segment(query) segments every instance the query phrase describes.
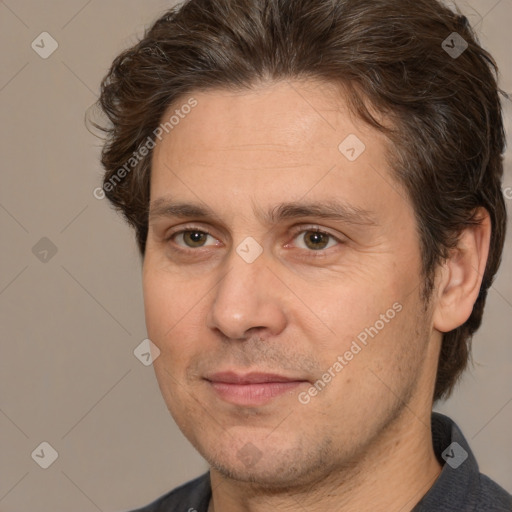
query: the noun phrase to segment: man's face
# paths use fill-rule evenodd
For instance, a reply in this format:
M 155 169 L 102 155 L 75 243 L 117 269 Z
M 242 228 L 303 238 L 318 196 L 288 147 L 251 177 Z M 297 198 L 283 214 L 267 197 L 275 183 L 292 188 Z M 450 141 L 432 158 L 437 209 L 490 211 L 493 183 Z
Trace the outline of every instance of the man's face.
M 214 468 L 239 479 L 279 486 L 311 480 L 357 461 L 386 428 L 407 413 L 412 424 L 422 408 L 428 409 L 435 373 L 435 350 L 431 344 L 431 316 L 425 314 L 421 294 L 420 250 L 413 209 L 399 185 L 393 179 L 386 160 L 386 141 L 382 135 L 351 117 L 343 100 L 327 85 L 294 82 L 275 84 L 242 93 L 220 91 L 192 94 L 198 105 L 158 143 L 154 153 L 151 180 L 151 211 L 143 278 L 148 336 L 162 352 L 154 364 L 159 385 L 170 412 L 185 435 Z M 174 208 L 184 204 L 205 210 L 205 217 L 190 208 Z

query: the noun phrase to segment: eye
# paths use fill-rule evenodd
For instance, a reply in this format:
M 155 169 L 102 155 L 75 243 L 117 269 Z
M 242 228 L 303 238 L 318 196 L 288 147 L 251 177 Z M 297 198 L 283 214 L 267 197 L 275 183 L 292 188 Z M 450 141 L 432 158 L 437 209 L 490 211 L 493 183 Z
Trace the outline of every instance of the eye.
M 293 240 L 298 240 L 297 244 L 298 248 L 315 251 L 320 251 L 328 249 L 340 242 L 332 234 L 316 229 L 312 229 L 308 230 L 302 230 Z
M 208 239 L 209 238 L 215 242 L 209 245 L 216 245 L 216 240 L 213 236 L 206 232 L 201 230 L 193 229 L 188 230 L 183 230 L 175 233 L 170 236 L 169 239 L 174 241 L 178 246 L 188 248 L 196 248 L 205 247 Z

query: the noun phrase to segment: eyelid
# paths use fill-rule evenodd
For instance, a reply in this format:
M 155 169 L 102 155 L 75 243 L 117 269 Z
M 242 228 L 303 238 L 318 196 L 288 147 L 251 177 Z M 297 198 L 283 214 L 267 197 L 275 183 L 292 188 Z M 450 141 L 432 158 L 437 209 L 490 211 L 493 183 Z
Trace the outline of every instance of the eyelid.
M 329 234 L 334 237 L 336 236 L 330 232 L 328 228 L 325 228 L 317 224 L 302 224 L 293 227 L 291 232 L 298 233 L 299 233 L 303 231 L 318 231 L 324 233 Z
M 191 224 L 189 225 L 181 225 L 176 228 L 172 228 L 169 232 L 165 234 L 165 239 L 167 240 L 171 238 L 175 235 L 183 232 L 190 231 L 196 231 L 200 232 L 214 236 L 210 230 L 206 228 L 197 225 Z

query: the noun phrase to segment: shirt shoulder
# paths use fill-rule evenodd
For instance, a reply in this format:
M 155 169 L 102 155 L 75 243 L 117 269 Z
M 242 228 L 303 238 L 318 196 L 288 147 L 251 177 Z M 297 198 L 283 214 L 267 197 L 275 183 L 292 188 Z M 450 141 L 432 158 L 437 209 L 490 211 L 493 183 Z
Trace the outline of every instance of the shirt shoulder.
M 459 427 L 449 417 L 437 413 L 432 413 L 432 436 L 434 451 L 439 461 L 442 465 L 442 471 L 434 484 L 413 510 L 413 512 L 512 512 L 512 496 L 504 489 L 488 477 L 480 473 L 477 461 Z
M 478 504 L 476 508 L 477 511 L 502 512 L 512 512 L 512 495 L 484 474 L 480 474 L 480 487 L 479 491 Z
M 178 512 L 207 512 L 209 502 L 211 495 L 211 490 L 209 472 L 178 487 L 164 495 L 145 507 L 130 512 Z

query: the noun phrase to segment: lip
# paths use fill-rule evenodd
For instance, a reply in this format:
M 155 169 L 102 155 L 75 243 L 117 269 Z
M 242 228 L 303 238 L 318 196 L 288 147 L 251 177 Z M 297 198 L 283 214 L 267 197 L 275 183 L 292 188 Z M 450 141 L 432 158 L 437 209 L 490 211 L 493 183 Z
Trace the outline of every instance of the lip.
M 232 384 L 260 384 L 276 382 L 275 383 L 305 381 L 306 379 L 285 376 L 277 374 L 260 372 L 252 372 L 245 374 L 243 374 L 231 371 L 225 371 L 212 374 L 206 377 L 206 379 L 212 382 L 216 382 Z
M 296 387 L 308 382 L 306 379 L 285 376 L 277 374 L 257 372 L 253 372 L 246 374 L 241 374 L 234 372 L 221 372 L 210 375 L 205 378 L 217 396 L 227 402 L 232 404 L 246 406 L 252 406 L 263 405 L 284 394 L 293 391 Z

